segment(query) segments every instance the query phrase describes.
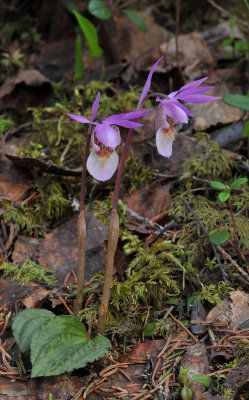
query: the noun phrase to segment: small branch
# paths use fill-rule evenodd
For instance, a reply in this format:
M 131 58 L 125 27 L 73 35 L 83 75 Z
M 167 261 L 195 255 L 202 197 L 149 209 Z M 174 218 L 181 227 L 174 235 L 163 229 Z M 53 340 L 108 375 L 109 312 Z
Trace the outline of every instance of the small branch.
M 249 31 L 249 27 L 247 23 L 246 22 L 231 14 L 226 10 L 220 6 L 215 3 L 215 1 L 211 0 L 206 0 L 206 1 L 220 12 L 223 16 L 227 18 L 231 18 L 235 20 L 238 24 L 242 25 L 247 31 Z
M 239 266 L 223 248 L 217 245 L 217 248 L 224 257 L 225 258 L 238 270 L 246 281 L 249 282 L 249 275 Z
M 195 219 L 198 223 L 208 238 L 209 238 L 209 233 L 203 224 L 200 220 L 197 215 L 188 203 L 181 195 L 180 197 L 181 199 L 184 203 L 188 211 L 193 215 Z M 215 245 L 213 245 L 210 241 L 211 246 L 218 264 L 219 268 L 221 272 L 223 281 L 228 284 L 230 284 L 230 283 L 227 278 L 228 278 L 228 274 L 225 271 L 220 261 Z

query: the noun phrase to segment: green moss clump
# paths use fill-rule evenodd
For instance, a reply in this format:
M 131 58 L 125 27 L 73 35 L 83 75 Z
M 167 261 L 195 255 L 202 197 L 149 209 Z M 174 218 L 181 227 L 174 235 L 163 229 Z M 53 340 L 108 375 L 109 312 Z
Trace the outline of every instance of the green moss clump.
M 232 176 L 232 163 L 221 151 L 220 145 L 214 142 L 209 139 L 207 134 L 203 133 L 199 133 L 197 136 L 197 141 L 204 140 L 205 145 L 205 149 L 199 153 L 189 158 L 183 165 L 184 173 L 181 180 L 186 182 L 186 187 L 188 190 L 197 184 L 192 178 L 193 175 L 201 179 L 206 179 L 214 181 L 219 180 L 230 179 Z
M 43 282 L 50 286 L 55 285 L 56 281 L 55 276 L 55 272 L 48 269 L 42 267 L 31 260 L 26 260 L 22 266 L 12 264 L 5 262 L 0 265 L 0 269 L 3 273 L 2 277 L 12 276 L 12 280 L 19 280 L 24 285 L 28 284 L 28 282 L 32 281 L 36 281 Z

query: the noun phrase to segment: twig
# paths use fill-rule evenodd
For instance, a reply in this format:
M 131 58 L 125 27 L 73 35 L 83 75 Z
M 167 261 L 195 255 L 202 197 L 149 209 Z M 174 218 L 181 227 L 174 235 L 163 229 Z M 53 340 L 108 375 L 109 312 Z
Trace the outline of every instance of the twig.
M 159 238 L 160 236 L 164 234 L 165 231 L 169 229 L 173 224 L 174 226 L 175 221 L 173 220 L 170 221 L 170 222 L 165 225 L 163 229 L 158 232 L 155 237 L 149 244 L 149 246 L 153 245 Z
M 249 28 L 247 23 L 246 22 L 231 14 L 226 10 L 220 6 L 216 4 L 213 0 L 206 0 L 207 2 L 215 8 L 225 17 L 234 19 L 235 21 L 241 25 L 248 31 L 249 31 Z
M 69 307 L 68 306 L 64 299 L 60 296 L 59 295 L 59 299 L 63 304 L 71 316 L 73 313 Z
M 238 270 L 248 283 L 249 281 L 249 275 L 239 266 L 223 248 L 217 245 L 217 248 L 228 261 Z
M 195 219 L 198 223 L 208 238 L 209 238 L 209 234 L 207 230 L 203 224 L 200 220 L 197 215 L 188 203 L 183 196 L 180 196 L 181 199 L 184 203 L 188 211 L 193 215 Z M 230 284 L 230 283 L 227 278 L 228 278 L 228 275 L 225 271 L 220 261 L 215 245 L 210 242 L 211 246 L 218 264 L 220 270 L 222 275 L 222 278 L 225 283 Z
M 169 316 L 170 314 L 170 316 L 177 324 L 178 325 L 196 342 L 194 343 L 198 343 L 198 341 L 194 335 L 178 320 L 170 313 Z

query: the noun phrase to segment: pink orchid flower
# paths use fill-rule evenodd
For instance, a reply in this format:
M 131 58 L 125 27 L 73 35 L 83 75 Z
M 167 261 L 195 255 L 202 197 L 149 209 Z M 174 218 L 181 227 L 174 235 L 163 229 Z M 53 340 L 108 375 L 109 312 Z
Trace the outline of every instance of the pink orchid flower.
M 155 121 L 156 132 L 156 143 L 158 152 L 165 157 L 170 157 L 172 154 L 172 146 L 175 135 L 175 128 L 177 121 L 184 123 L 188 123 L 188 117 L 193 117 L 192 113 L 187 108 L 187 107 L 180 103 L 179 100 L 199 104 L 221 99 L 221 97 L 218 97 L 203 95 L 203 93 L 214 88 L 213 86 L 201 87 L 197 87 L 209 78 L 205 77 L 185 85 L 177 91 L 171 93 L 167 96 L 163 94 L 156 97 L 156 101 L 160 103 L 157 109 Z M 152 67 L 142 92 L 138 105 L 140 107 L 148 94 L 150 88 L 152 76 L 156 67 L 163 57 L 163 55 Z
M 119 129 L 116 125 L 127 128 L 134 128 L 142 126 L 144 125 L 130 120 L 131 119 L 136 119 L 153 111 L 139 111 L 122 114 L 112 115 L 104 119 L 102 123 L 94 122 L 99 105 L 100 93 L 98 93 L 92 107 L 91 119 L 90 121 L 83 116 L 67 114 L 69 117 L 78 122 L 83 123 L 91 124 L 95 125 L 91 138 L 92 150 L 87 161 L 87 170 L 94 178 L 101 181 L 105 181 L 111 178 L 115 172 L 118 166 L 119 159 L 115 149 L 119 145 L 121 141 Z
M 188 123 L 188 117 L 193 117 L 193 114 L 182 104 L 178 101 L 180 100 L 198 104 L 212 101 L 220 99 L 221 97 L 208 96 L 201 94 L 214 88 L 214 86 L 198 87 L 203 82 L 208 79 L 208 76 L 185 85 L 177 91 L 170 93 L 167 97 L 162 99 L 158 96 L 155 100 L 160 103 L 158 107 L 155 121 L 156 129 L 156 143 L 158 151 L 162 156 L 169 157 L 172 155 L 172 146 L 175 135 L 175 128 L 177 121 L 184 123 Z

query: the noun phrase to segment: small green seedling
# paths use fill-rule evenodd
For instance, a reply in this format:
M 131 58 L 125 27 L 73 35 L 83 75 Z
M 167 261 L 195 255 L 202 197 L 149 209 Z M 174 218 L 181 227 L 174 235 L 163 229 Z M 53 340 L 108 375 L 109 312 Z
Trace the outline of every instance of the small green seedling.
M 229 185 L 226 185 L 221 182 L 215 181 L 216 182 L 211 182 L 211 187 L 221 190 L 221 191 L 218 196 L 218 199 L 222 202 L 224 202 L 230 198 L 231 191 L 235 188 L 242 185 L 242 184 L 246 183 L 248 179 L 246 178 L 238 178 Z M 239 205 L 237 201 L 236 204 L 233 203 L 233 205 Z
M 229 185 L 226 185 L 221 182 L 217 181 L 211 182 L 211 187 L 212 187 L 221 191 L 218 196 L 218 199 L 222 202 L 224 202 L 228 200 L 230 208 L 233 206 L 241 204 L 238 200 L 232 203 L 230 198 L 232 190 L 242 185 L 247 182 L 248 179 L 243 177 L 235 180 Z M 218 231 L 211 234 L 210 234 L 209 238 L 210 242 L 216 245 L 219 245 L 223 243 L 229 238 L 230 234 L 228 231 L 224 230 L 220 231 Z M 245 239 L 240 239 L 239 243 L 247 243 L 243 240 L 247 240 Z
M 188 375 L 190 368 L 184 368 L 186 369 L 181 369 L 181 371 L 179 377 L 179 381 L 183 386 L 181 393 L 182 400 L 192 400 L 193 393 L 193 389 L 189 387 L 192 382 L 198 382 L 204 385 L 205 388 L 209 388 L 210 384 L 210 378 L 205 374 L 196 374 L 189 378 Z

